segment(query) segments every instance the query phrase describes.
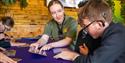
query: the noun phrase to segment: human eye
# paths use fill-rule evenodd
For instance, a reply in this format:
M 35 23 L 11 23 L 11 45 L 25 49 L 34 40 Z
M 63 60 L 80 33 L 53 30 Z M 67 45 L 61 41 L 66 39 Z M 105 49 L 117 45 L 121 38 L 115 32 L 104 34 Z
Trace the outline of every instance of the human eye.
M 58 12 L 62 12 L 62 9 L 59 9 Z
M 56 12 L 51 12 L 51 14 L 56 14 Z

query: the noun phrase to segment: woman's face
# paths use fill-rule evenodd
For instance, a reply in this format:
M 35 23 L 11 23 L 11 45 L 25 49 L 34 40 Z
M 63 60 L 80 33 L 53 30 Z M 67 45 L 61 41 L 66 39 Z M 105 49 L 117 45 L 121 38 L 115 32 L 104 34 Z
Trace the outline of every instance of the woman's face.
M 50 11 L 52 15 L 52 16 L 56 22 L 57 21 L 60 25 L 63 21 L 64 19 L 64 8 L 62 8 L 60 4 L 54 4 L 50 7 Z

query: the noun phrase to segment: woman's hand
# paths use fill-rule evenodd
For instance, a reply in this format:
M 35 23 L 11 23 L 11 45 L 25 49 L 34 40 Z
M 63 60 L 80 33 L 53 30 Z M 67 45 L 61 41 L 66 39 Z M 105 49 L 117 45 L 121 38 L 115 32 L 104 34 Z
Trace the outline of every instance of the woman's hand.
M 40 51 L 38 50 L 39 44 L 37 43 L 33 43 L 30 45 L 29 52 L 38 53 Z
M 52 43 L 48 44 L 47 44 L 42 47 L 39 52 L 40 54 L 41 52 L 41 51 L 45 50 L 43 51 L 48 50 L 49 50 L 53 48 Z

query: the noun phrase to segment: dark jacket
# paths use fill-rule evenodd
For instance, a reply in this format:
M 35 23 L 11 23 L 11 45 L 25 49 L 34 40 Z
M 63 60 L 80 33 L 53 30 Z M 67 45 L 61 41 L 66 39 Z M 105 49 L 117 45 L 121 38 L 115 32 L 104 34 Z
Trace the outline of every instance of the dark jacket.
M 87 45 L 85 46 L 87 46 L 89 50 L 89 54 L 93 54 L 93 51 L 100 46 L 100 42 L 99 41 L 101 40 L 97 39 L 93 39 L 88 33 L 85 37 L 83 37 L 84 33 L 82 28 L 79 33 L 78 34 L 78 35 L 75 47 L 75 52 L 80 53 L 79 46 L 85 44 Z
M 10 42 L 9 41 L 9 40 L 2 39 L 1 41 L 0 39 L 0 47 L 6 48 L 10 48 L 11 46 Z
M 123 25 L 119 24 L 111 23 L 107 29 L 106 28 L 101 38 L 100 39 L 100 45 L 102 46 L 100 46 L 93 51 L 93 54 L 88 54 L 90 55 L 86 56 L 81 55 L 77 57 L 74 61 L 74 63 L 125 63 L 125 37 L 124 39 L 125 35 L 125 27 Z

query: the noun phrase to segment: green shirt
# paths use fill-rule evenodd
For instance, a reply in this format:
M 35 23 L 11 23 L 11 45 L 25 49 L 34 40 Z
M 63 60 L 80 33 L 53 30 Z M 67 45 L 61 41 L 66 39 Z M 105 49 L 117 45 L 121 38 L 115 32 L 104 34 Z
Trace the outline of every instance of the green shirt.
M 64 20 L 62 25 L 57 24 L 57 22 L 53 19 L 49 21 L 46 25 L 44 29 L 44 34 L 48 34 L 46 35 L 51 36 L 49 37 L 55 40 L 60 40 L 59 37 L 60 34 L 59 33 L 60 30 L 62 28 L 61 32 L 62 30 L 62 34 L 63 38 L 67 37 L 71 37 L 74 41 L 75 40 L 77 32 L 77 24 L 75 20 L 76 19 L 71 18 L 73 17 L 65 16 Z M 60 27 L 61 27 L 61 28 L 60 28 Z

